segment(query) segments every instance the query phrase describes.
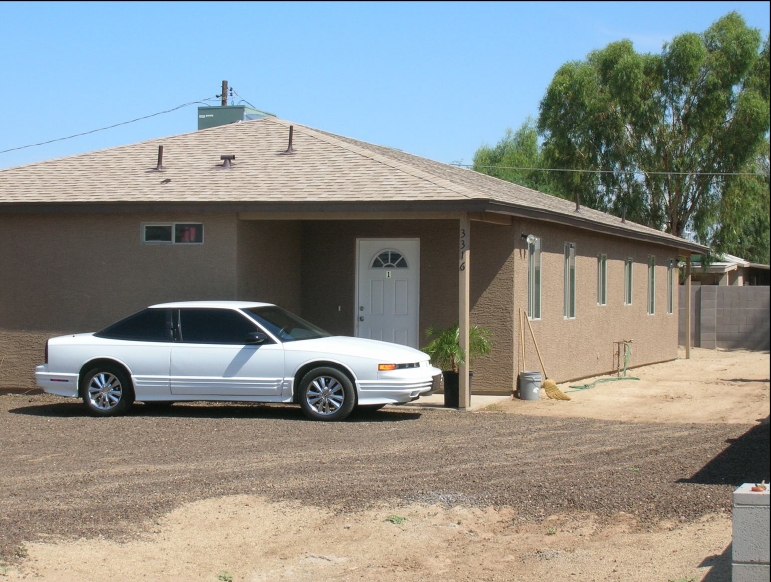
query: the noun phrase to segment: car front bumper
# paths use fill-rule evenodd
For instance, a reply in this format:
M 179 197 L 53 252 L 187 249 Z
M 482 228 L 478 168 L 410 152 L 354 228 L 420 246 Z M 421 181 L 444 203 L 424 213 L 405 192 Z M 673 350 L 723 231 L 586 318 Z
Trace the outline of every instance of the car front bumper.
M 386 378 L 384 374 L 375 381 L 357 381 L 358 393 L 358 404 L 363 405 L 386 404 L 401 404 L 413 401 L 422 396 L 430 395 L 439 388 L 441 380 L 441 371 L 432 367 L 427 371 L 423 368 L 423 373 L 418 376 L 413 373 L 403 375 L 408 377 Z

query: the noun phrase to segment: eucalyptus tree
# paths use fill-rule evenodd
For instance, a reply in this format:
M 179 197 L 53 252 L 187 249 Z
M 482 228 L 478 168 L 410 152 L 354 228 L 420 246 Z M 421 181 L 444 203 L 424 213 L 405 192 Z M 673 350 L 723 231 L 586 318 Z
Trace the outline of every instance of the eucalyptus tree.
M 759 30 L 747 26 L 740 14 L 732 12 L 713 23 L 704 33 L 683 33 L 664 45 L 661 54 L 639 54 L 627 39 L 590 53 L 585 60 L 566 63 L 557 71 L 541 103 L 538 127 L 544 138 L 542 154 L 545 166 L 584 171 L 554 172 L 552 176 L 560 195 L 569 198 L 578 195 L 583 203 L 680 236 L 690 226 L 700 241 L 709 243 L 720 221 L 721 202 L 737 174 L 748 167 L 769 132 L 769 40 L 762 41 Z
M 474 154 L 472 170 L 493 176 L 547 193 L 557 193 L 549 173 L 543 171 L 543 160 L 536 123 L 533 118 L 528 117 L 516 131 L 506 129 L 504 137 L 493 147 L 483 145 Z

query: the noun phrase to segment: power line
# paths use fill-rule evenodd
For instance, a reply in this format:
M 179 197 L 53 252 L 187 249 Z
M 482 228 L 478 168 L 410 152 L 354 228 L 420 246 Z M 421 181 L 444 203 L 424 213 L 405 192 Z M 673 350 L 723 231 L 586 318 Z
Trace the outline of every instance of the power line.
M 129 124 L 146 119 L 165 114 L 196 104 L 208 105 L 207 101 L 215 100 L 215 98 L 206 98 L 202 100 L 186 103 L 173 108 L 134 119 L 114 124 L 109 126 L 96 129 L 46 141 L 7 149 L 0 151 L 1 154 L 44 145 L 73 138 L 91 134 L 102 131 Z
M 581 172 L 604 174 L 602 173 L 619 174 L 646 175 L 694 175 L 717 176 L 757 176 L 764 177 L 765 175 L 761 173 L 745 172 L 727 172 L 723 173 L 717 172 L 685 172 L 663 171 L 625 170 L 604 170 L 582 169 L 554 168 L 535 168 L 504 166 L 477 166 L 477 168 L 492 169 L 507 169 L 525 171 Z M 467 168 L 473 168 L 474 164 L 463 164 L 454 162 L 449 165 Z

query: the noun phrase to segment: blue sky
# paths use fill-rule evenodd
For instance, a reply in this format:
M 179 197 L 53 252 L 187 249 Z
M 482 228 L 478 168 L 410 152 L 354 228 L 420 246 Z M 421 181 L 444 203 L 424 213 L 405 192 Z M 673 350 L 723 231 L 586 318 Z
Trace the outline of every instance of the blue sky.
M 623 38 L 631 39 L 638 51 L 659 52 L 664 42 L 685 31 L 702 32 L 719 17 L 735 9 L 765 36 L 769 33 L 769 2 L 710 2 L 304 3 L 181 2 L 165 3 L 70 3 L 0 2 L 0 43 L 2 58 L 2 93 L 5 107 L 0 134 L 0 151 L 100 128 L 217 95 L 225 78 L 243 100 L 284 119 L 441 161 L 470 163 L 478 146 L 497 143 L 507 127 L 516 128 L 529 116 L 537 116 L 539 103 L 556 70 L 565 62 L 582 59 L 591 51 Z M 0 168 L 9 167 L 196 130 L 197 105 L 87 136 L 0 154 Z

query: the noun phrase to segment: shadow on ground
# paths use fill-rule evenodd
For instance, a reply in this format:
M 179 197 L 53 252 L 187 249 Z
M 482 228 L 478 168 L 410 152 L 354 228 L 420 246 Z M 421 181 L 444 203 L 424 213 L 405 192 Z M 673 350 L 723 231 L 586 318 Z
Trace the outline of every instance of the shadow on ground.
M 726 582 L 731 580 L 731 576 L 732 570 L 731 566 L 732 550 L 732 546 L 730 543 L 721 554 L 706 557 L 698 567 L 710 567 L 709 572 L 702 578 L 701 582 Z
M 729 446 L 720 453 L 689 479 L 681 479 L 677 482 L 715 485 L 731 485 L 738 486 L 744 483 L 770 481 L 770 475 L 771 434 L 768 416 L 737 439 L 728 439 Z
M 125 416 L 143 418 L 245 418 L 308 421 L 298 406 L 274 404 L 275 405 L 235 403 L 231 404 L 191 402 L 164 406 L 155 406 L 138 403 L 131 407 Z M 66 418 L 90 416 L 80 402 L 62 402 L 20 407 L 12 409 L 8 413 L 45 417 Z M 344 422 L 348 423 L 367 422 L 397 422 L 421 419 L 422 413 L 412 409 L 390 408 L 378 411 L 354 411 Z

